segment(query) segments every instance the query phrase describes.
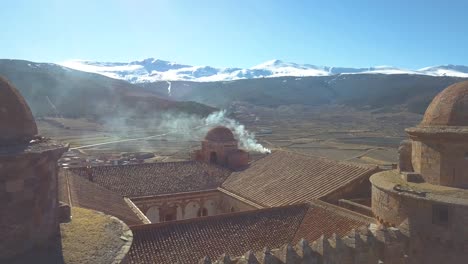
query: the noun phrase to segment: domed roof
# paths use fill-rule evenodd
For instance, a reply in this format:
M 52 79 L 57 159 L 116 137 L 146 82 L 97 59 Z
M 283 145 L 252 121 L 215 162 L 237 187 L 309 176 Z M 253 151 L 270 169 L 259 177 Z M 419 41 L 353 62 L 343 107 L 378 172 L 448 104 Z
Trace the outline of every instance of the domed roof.
M 28 141 L 34 137 L 38 132 L 36 124 L 30 109 L 23 97 L 13 85 L 0 76 L 0 145 L 8 145 L 16 143 L 23 143 Z
M 421 122 L 420 126 L 468 126 L 468 81 L 463 81 L 450 86 L 445 89 L 435 97 L 427 109 L 422 122 Z
M 222 126 L 218 126 L 213 128 L 209 131 L 208 132 L 205 137 L 205 140 L 217 142 L 230 142 L 235 141 L 234 135 L 233 134 L 231 130 L 226 127 Z

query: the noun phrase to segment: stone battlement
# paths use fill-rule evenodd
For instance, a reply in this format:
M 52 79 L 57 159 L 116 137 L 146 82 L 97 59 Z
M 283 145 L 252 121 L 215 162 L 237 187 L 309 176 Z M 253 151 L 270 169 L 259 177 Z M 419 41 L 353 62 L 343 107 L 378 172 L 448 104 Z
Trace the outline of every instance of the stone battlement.
M 398 228 L 385 228 L 372 224 L 370 226 L 361 228 L 357 230 L 353 230 L 347 235 L 343 237 L 339 237 L 335 234 L 329 238 L 321 237 L 317 240 L 311 243 L 303 239 L 296 245 L 287 244 L 280 248 L 271 250 L 267 248 L 259 252 L 249 251 L 242 256 L 235 257 L 231 257 L 225 254 L 221 255 L 218 259 L 213 261 L 207 257 L 199 261 L 199 264 L 298 264 L 307 263 L 320 264 L 324 263 L 331 264 L 371 264 L 381 263 L 402 264 L 411 263 L 405 251 L 407 243 L 407 237 L 402 234 Z

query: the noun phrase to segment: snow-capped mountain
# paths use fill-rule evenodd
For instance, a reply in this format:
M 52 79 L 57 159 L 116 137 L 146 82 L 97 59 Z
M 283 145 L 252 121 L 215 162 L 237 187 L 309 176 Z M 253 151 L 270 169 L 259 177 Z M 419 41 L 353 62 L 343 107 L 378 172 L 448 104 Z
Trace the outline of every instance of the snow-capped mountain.
M 174 81 L 178 80 L 203 82 L 226 81 L 242 79 L 265 78 L 271 77 L 292 76 L 300 77 L 307 76 L 326 76 L 340 74 L 413 74 L 437 76 L 445 76 L 468 77 L 468 66 L 450 65 L 428 67 L 417 70 L 402 69 L 390 66 L 380 66 L 365 68 L 352 68 L 336 67 L 318 66 L 307 64 L 300 64 L 284 62 L 280 60 L 272 60 L 247 69 L 237 68 L 216 68 L 208 66 L 194 66 L 181 64 L 157 59 L 150 58 L 140 61 L 134 61 L 129 63 L 113 62 L 99 62 L 80 60 L 72 60 L 59 63 L 61 65 L 73 69 L 101 74 L 113 78 L 126 80 L 135 83 L 162 81 Z

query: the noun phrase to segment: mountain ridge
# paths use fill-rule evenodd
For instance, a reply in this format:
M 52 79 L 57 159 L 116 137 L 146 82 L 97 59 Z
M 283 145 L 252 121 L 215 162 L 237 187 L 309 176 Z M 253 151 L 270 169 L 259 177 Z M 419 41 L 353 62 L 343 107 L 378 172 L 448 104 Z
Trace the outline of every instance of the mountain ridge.
M 414 70 L 401 68 L 390 66 L 376 66 L 364 68 L 324 66 L 320 66 L 309 64 L 300 64 L 289 62 L 285 62 L 278 59 L 268 61 L 249 68 L 228 67 L 224 68 L 219 68 L 208 66 L 195 66 L 151 58 L 138 61 L 127 62 L 99 62 L 84 60 L 71 60 L 59 63 L 59 65 L 72 69 L 100 74 L 112 78 L 125 80 L 134 83 L 142 83 L 162 81 L 186 81 L 205 82 L 228 81 L 247 79 L 282 77 L 299 77 L 326 76 L 352 74 L 403 74 L 437 76 L 468 77 L 468 66 L 448 64 L 444 65 L 426 67 Z
M 52 116 L 100 118 L 104 119 L 110 116 L 127 116 L 131 115 L 140 116 L 149 116 L 167 112 L 180 112 L 205 116 L 217 109 L 194 102 L 173 101 L 173 99 L 161 96 L 155 91 L 145 90 L 134 84 L 118 79 L 114 79 L 98 74 L 79 71 L 71 69 L 52 63 L 39 63 L 23 60 L 0 59 L 0 75 L 7 79 L 20 91 L 28 103 L 35 117 Z

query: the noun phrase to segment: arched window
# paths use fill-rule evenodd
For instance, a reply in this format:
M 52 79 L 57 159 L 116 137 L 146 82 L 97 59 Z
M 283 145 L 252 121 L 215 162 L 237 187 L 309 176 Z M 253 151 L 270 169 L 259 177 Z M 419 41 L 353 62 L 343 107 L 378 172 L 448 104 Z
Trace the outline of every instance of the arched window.
M 198 211 L 197 216 L 199 217 L 206 216 L 208 215 L 208 211 L 207 209 L 203 207 L 204 208 L 200 208 Z
M 233 206 L 230 208 L 230 212 L 235 212 L 235 208 Z

